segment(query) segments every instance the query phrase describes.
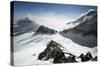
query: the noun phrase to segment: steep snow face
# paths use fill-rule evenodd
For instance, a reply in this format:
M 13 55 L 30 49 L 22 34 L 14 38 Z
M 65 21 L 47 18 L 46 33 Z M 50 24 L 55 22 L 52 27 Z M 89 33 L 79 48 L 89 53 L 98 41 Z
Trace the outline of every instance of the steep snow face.
M 44 50 L 47 46 L 50 41 L 53 40 L 61 44 L 62 46 L 62 50 L 65 52 L 69 52 L 77 56 L 78 56 L 82 53 L 87 53 L 89 51 L 91 52 L 93 57 L 95 57 L 97 54 L 96 47 L 94 48 L 90 48 L 81 46 L 75 43 L 71 40 L 67 38 L 62 37 L 59 33 L 57 33 L 53 35 L 38 35 L 34 36 L 33 34 L 35 33 L 31 32 L 30 33 L 26 33 L 22 35 L 14 37 L 14 65 L 26 65 L 41 64 L 53 64 L 53 59 L 50 59 L 46 61 L 41 60 L 41 61 L 37 59 L 39 55 L 43 50 L 44 52 Z
M 97 13 L 97 11 L 93 9 L 91 9 L 85 13 L 83 13 L 79 16 L 80 17 L 75 20 L 76 21 L 70 22 L 69 21 L 66 25 L 65 29 L 70 29 L 75 27 L 82 23 L 87 22 L 87 27 L 90 23 L 91 24 L 95 22 L 96 22 L 97 18 L 96 19 Z M 92 20 L 92 21 L 91 22 L 91 20 Z
M 95 17 L 97 15 L 97 11 L 93 9 L 88 10 L 86 13 L 82 13 L 76 21 L 72 22 L 73 23 L 82 23 L 86 21 L 88 21 Z M 92 22 L 91 21 L 91 23 L 92 23 Z
M 93 15 L 95 11 L 96 13 L 96 10 L 92 9 L 91 9 L 86 12 L 81 14 L 79 17 L 80 18 L 87 15 Z

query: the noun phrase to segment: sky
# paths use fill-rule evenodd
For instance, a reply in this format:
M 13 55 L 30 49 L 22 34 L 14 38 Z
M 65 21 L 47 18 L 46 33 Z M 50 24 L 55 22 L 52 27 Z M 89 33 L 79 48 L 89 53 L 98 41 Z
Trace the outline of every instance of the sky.
M 97 10 L 97 7 L 95 6 L 79 5 L 63 4 L 55 4 L 45 3 L 29 2 L 20 2 L 16 1 L 15 3 L 14 1 L 14 21 L 18 21 L 17 20 L 25 17 L 29 17 L 29 18 L 37 23 L 42 25 L 42 24 L 51 28 L 56 27 L 54 28 L 58 28 L 58 30 L 62 29 L 63 28 L 63 24 L 64 25 L 68 22 L 70 22 L 76 20 L 81 14 L 85 13 L 91 9 Z

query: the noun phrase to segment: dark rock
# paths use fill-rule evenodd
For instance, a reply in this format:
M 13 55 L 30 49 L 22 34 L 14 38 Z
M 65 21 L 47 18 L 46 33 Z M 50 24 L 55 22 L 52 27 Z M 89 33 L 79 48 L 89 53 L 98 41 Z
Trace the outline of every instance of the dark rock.
M 80 57 L 82 62 L 88 61 L 93 59 L 93 58 L 90 52 L 89 51 L 86 55 L 82 54 L 78 57 Z
M 55 34 L 57 31 L 54 30 L 49 28 L 42 25 L 37 29 L 37 30 L 35 34 Z
M 65 58 L 64 52 L 60 52 L 58 51 L 55 57 L 54 58 L 53 64 L 54 63 L 64 63 L 62 62 L 66 59 L 62 59 Z
M 51 58 L 55 58 L 56 54 L 63 51 L 60 49 L 59 45 L 55 41 L 50 41 L 50 43 L 47 45 L 47 48 L 42 53 L 41 52 L 39 56 L 38 59 L 40 59 L 40 60 L 44 58 L 44 60 L 47 60 Z M 44 57 L 45 57 L 45 58 Z
M 44 51 L 39 54 L 38 59 L 41 60 L 45 60 L 45 61 L 51 58 L 54 59 L 53 62 L 54 63 L 63 63 L 76 62 L 75 57 L 73 54 L 69 53 L 62 52 L 64 51 L 61 49 L 62 46 L 54 41 L 53 40 L 51 41 L 50 42 L 47 46 L 47 47 Z M 68 54 L 69 56 L 70 57 L 66 57 L 65 54 Z
M 46 53 L 45 52 L 41 52 L 38 57 L 39 60 L 42 60 L 46 55 Z
M 93 61 L 97 61 L 97 56 L 93 58 Z
M 64 58 L 65 59 L 64 63 L 76 62 L 78 62 L 76 60 L 76 56 L 70 53 L 65 53 L 69 55 L 68 57 Z

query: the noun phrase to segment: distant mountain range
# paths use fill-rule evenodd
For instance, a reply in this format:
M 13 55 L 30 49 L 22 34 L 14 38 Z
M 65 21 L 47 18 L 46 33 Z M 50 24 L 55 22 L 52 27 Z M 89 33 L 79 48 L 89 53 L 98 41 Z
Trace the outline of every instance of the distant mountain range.
M 58 32 L 59 33 L 66 38 L 69 38 L 76 43 L 77 43 L 83 46 L 89 47 L 93 47 L 97 46 L 97 11 L 93 10 L 89 10 L 88 12 L 84 13 L 84 15 L 80 16 L 81 17 L 77 19 L 74 21 L 67 24 L 72 24 L 75 26 L 69 29 L 66 29 L 62 31 Z M 18 35 L 28 32 L 35 32 L 34 35 L 41 34 L 53 34 L 57 33 L 57 31 L 49 28 L 45 26 L 41 25 L 38 24 L 31 20 L 27 17 L 22 19 L 21 19 L 17 21 L 17 23 L 13 25 L 13 35 L 16 35 L 14 36 Z
M 93 10 L 89 10 L 89 11 L 75 21 L 71 23 L 74 24 L 78 23 L 78 25 L 70 29 L 66 29 L 60 32 L 61 35 L 67 38 L 69 38 L 76 43 L 80 44 L 80 45 L 89 47 L 93 47 L 97 46 L 97 11 Z
M 16 24 L 13 24 L 13 30 L 12 34 L 15 36 L 20 35 L 27 32 L 35 32 L 35 36 L 37 34 L 53 34 L 57 32 L 57 31 L 49 28 L 42 25 L 37 24 L 29 19 L 27 16 L 26 18 L 25 18 L 18 20 Z

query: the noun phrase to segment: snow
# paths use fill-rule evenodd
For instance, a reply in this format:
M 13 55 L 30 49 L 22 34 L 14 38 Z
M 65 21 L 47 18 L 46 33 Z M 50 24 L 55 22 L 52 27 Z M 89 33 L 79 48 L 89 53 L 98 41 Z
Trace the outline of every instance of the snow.
M 79 25 L 80 23 L 78 20 L 77 23 L 72 23 L 66 24 L 65 28 L 63 29 L 67 30 L 75 27 Z
M 51 36 L 45 35 L 41 35 L 33 36 L 33 33 L 28 33 L 15 37 L 14 38 L 14 43 L 15 41 L 14 46 L 14 64 L 17 65 L 30 65 L 34 64 L 34 62 L 37 64 L 35 61 L 36 61 L 39 54 L 40 53 L 46 48 L 46 45 L 44 45 L 50 41 L 48 38 Z M 26 42 L 31 41 L 28 43 Z M 39 62 L 38 60 L 37 62 Z M 28 44 L 25 44 L 26 43 Z
M 95 11 L 97 10 L 91 9 L 86 12 L 81 14 L 79 17 L 80 18 L 87 15 L 89 12 Z
M 59 33 L 57 35 L 56 33 L 53 37 L 53 40 L 61 44 L 62 44 L 62 46 L 66 48 L 67 51 L 77 56 L 78 56 L 83 53 L 87 53 L 89 50 L 93 55 L 94 57 L 94 55 L 93 51 L 94 53 L 96 48 L 90 48 L 81 46 L 75 43 L 70 39 L 62 37 Z
M 54 64 L 52 63 L 53 59 L 50 59 L 46 61 L 41 60 L 41 61 L 37 59 L 39 54 L 43 51 L 44 51 L 44 50 L 48 44 L 48 42 L 50 42 L 52 40 L 56 41 L 57 43 L 61 44 L 63 51 L 67 52 L 66 51 L 71 53 L 77 56 L 78 56 L 82 53 L 85 53 L 89 51 L 91 52 L 93 57 L 95 57 L 97 50 L 96 52 L 96 48 L 90 48 L 81 46 L 75 43 L 71 40 L 67 38 L 65 38 L 58 33 L 57 33 L 53 35 L 40 35 L 34 36 L 34 34 L 33 36 L 34 32 L 29 32 L 31 33 L 26 33 L 22 35 L 18 36 L 15 36 L 14 39 L 14 65 L 27 65 L 42 64 Z
M 75 27 L 84 22 L 88 20 L 91 20 L 94 16 L 95 15 L 97 14 L 93 14 L 88 16 L 87 14 L 93 11 L 96 11 L 93 9 L 91 9 L 86 12 L 81 14 L 77 19 L 77 20 L 72 21 L 74 22 L 69 22 L 69 24 L 67 24 L 65 29 L 70 29 Z M 92 22 L 88 22 L 88 24 L 94 23 L 93 20 Z

